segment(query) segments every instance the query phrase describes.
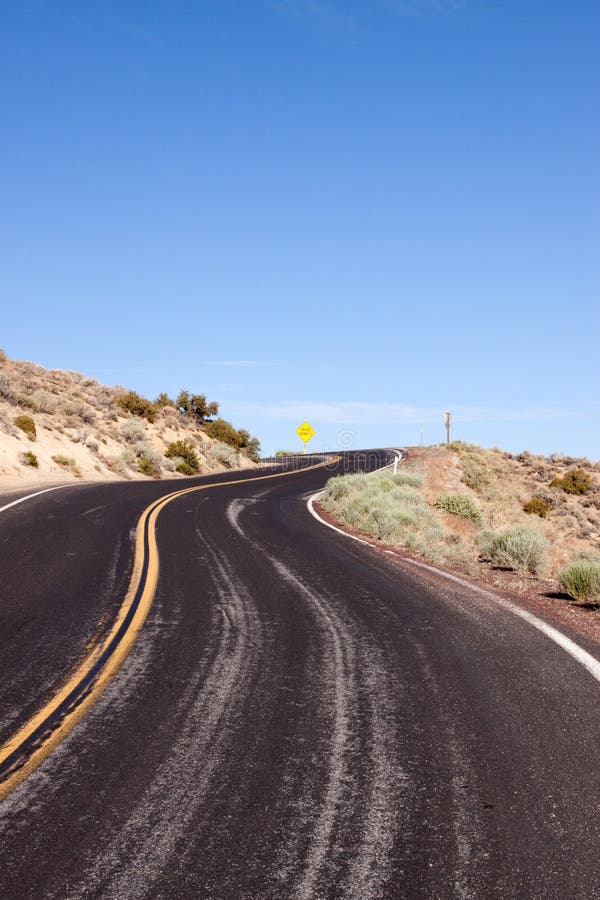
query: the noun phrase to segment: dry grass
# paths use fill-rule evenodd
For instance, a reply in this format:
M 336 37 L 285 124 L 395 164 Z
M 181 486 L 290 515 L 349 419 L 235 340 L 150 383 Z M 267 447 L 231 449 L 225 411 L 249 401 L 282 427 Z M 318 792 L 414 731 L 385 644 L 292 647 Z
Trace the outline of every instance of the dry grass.
M 423 479 L 416 467 L 409 465 L 395 476 L 388 470 L 368 475 L 355 475 L 339 476 L 328 481 L 322 502 L 325 508 L 346 524 L 362 533 L 373 536 L 389 545 L 402 546 L 439 564 L 446 563 L 468 565 L 475 562 L 476 554 L 463 537 L 445 527 L 445 516 L 429 506 L 423 493 Z M 466 520 L 461 519 L 466 535 L 472 530 Z

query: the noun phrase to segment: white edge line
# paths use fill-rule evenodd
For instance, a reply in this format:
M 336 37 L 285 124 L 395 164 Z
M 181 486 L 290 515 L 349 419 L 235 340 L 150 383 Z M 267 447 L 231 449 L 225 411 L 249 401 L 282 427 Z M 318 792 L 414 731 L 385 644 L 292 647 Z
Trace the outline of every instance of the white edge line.
M 26 501 L 46 493 L 64 488 L 77 486 L 73 484 L 67 484 L 63 485 L 60 485 L 44 489 L 31 494 L 27 495 L 0 507 L 0 513 Z
M 538 630 L 559 646 L 585 668 L 600 683 L 600 662 L 581 646 L 557 629 L 538 617 L 494 593 L 479 587 L 459 577 L 431 565 L 411 559 L 391 550 L 385 550 L 386 554 L 399 558 L 405 563 L 432 573 L 492 600 L 506 610 L 519 617 Z M 312 516 L 323 525 L 359 543 L 374 549 L 382 549 L 378 545 L 358 537 L 328 522 L 320 516 L 314 508 L 314 502 L 320 499 L 325 491 L 321 490 L 312 495 L 307 501 L 307 507 Z M 390 467 L 386 465 L 383 469 Z

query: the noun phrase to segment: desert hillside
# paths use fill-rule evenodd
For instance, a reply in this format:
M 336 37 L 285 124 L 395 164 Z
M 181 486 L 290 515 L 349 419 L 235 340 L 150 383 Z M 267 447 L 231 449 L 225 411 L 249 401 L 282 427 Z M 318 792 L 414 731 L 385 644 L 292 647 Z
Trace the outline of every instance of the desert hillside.
M 218 417 L 218 404 L 206 402 L 204 396 L 183 391 L 174 399 L 162 393 L 154 402 L 122 387 L 107 387 L 78 372 L 48 369 L 31 362 L 11 360 L 0 350 L 0 487 L 11 488 L 31 484 L 91 480 L 179 477 L 257 465 L 259 444 L 250 434 Z
M 529 590 L 536 581 L 544 591 L 557 590 L 557 584 L 572 597 L 589 602 L 600 603 L 600 464 L 557 454 L 546 457 L 525 452 L 518 454 L 457 442 L 446 446 L 409 448 L 406 458 L 395 477 L 389 470 L 374 476 L 351 475 L 330 480 L 322 500 L 324 510 L 356 531 L 379 539 L 384 545 L 401 547 L 423 558 L 514 590 Z

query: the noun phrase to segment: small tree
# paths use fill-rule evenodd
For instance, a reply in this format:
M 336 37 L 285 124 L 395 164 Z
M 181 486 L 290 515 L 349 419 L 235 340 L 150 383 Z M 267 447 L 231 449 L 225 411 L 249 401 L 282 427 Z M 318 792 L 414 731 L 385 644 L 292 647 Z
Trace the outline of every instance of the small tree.
M 179 393 L 174 406 L 182 413 L 194 418 L 202 425 L 218 414 L 218 403 L 214 402 L 207 402 L 205 395 L 197 394 L 192 394 L 183 388 Z
M 175 407 L 175 401 L 171 398 L 165 392 L 161 392 L 157 397 L 154 402 L 156 407 L 161 409 L 165 407 Z

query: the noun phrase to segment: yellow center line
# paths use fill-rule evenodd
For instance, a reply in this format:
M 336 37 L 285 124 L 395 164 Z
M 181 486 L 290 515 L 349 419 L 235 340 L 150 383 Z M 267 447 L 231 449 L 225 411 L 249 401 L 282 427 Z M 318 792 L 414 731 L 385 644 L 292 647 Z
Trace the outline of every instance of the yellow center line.
M 333 457 L 324 462 L 290 471 L 199 485 L 179 490 L 153 501 L 141 514 L 136 527 L 134 563 L 128 590 L 109 633 L 90 649 L 83 661 L 71 672 L 52 698 L 25 723 L 0 748 L 0 800 L 5 799 L 15 787 L 31 774 L 64 739 L 99 698 L 128 656 L 147 617 L 156 591 L 159 569 L 159 558 L 156 540 L 156 520 L 166 505 L 185 495 L 214 488 L 230 486 L 300 474 L 338 461 L 341 457 Z M 109 654 L 103 663 L 103 654 Z

